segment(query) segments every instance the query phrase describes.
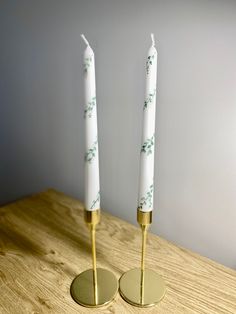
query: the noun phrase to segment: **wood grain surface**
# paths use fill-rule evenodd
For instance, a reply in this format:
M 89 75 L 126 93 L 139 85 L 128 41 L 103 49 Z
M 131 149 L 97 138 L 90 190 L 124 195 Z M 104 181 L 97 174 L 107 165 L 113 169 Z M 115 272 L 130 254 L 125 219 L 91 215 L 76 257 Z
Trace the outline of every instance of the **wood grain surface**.
M 165 297 L 157 306 L 147 309 L 142 309 L 129 305 L 118 295 L 113 303 L 102 309 L 91 309 L 85 308 L 75 303 L 70 296 L 70 285 L 75 276 L 81 272 L 91 267 L 90 240 L 88 231 L 83 219 L 82 203 L 55 190 L 48 191 L 32 196 L 0 208 L 0 313 L 6 314 L 49 313 L 67 314 L 80 313 L 152 313 L 163 314 L 194 313 L 205 314 L 236 313 L 236 271 L 230 269 L 175 245 L 152 234 L 148 236 L 147 256 L 146 265 L 162 275 L 167 285 L 167 292 Z M 101 222 L 97 229 L 97 257 L 98 267 L 103 267 L 113 271 L 118 279 L 124 271 L 140 266 L 140 257 L 141 233 L 139 228 L 108 214 L 103 211 Z

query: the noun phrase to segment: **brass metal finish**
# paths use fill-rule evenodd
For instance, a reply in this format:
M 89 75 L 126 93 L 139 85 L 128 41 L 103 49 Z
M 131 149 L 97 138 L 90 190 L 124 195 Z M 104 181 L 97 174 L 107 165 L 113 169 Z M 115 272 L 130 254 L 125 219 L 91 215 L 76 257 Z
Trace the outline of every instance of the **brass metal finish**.
M 97 293 L 94 289 L 94 276 L 92 268 L 83 272 L 76 277 L 72 283 L 71 288 L 71 295 L 76 302 L 83 306 L 88 307 L 95 308 L 104 306 L 110 303 L 115 297 L 117 293 L 118 289 L 118 283 L 116 278 L 114 274 L 109 271 L 104 269 L 98 268 L 97 271 Z
M 137 220 L 140 225 L 150 225 L 152 222 L 152 211 L 146 212 L 140 210 L 142 209 L 138 208 L 137 211 Z
M 87 224 L 95 225 L 99 223 L 100 219 L 100 209 L 92 211 L 86 210 L 84 210 L 84 219 Z
M 156 304 L 164 297 L 166 288 L 163 280 L 158 274 L 151 270 L 145 268 L 146 243 L 147 241 L 147 231 L 152 221 L 152 211 L 148 212 L 144 212 L 138 207 L 137 214 L 137 220 L 140 225 L 142 232 L 142 243 L 141 264 L 141 268 L 131 270 L 122 275 L 119 282 L 120 284 L 119 288 L 121 296 L 129 303 L 135 306 L 142 307 L 148 307 L 153 306 Z
M 120 293 L 123 299 L 132 305 L 140 307 L 150 307 L 155 305 L 161 301 L 165 294 L 165 284 L 161 276 L 160 276 L 155 272 L 149 269 L 145 269 L 145 279 L 142 287 L 142 273 L 140 268 L 136 268 L 129 271 L 123 274 L 119 282 L 120 288 Z
M 98 293 L 97 288 L 97 274 L 96 257 L 96 244 L 95 237 L 96 225 L 92 224 L 90 224 L 91 239 L 92 247 L 92 256 L 93 274 L 93 282 L 94 288 L 95 304 L 97 304 Z
M 92 264 L 93 268 L 85 271 L 78 275 L 74 280 L 71 285 L 71 295 L 75 301 L 81 305 L 88 307 L 100 307 L 106 305 L 112 301 L 115 297 L 117 293 L 118 289 L 118 283 L 116 277 L 110 271 L 103 269 L 97 269 L 96 252 L 96 226 L 100 220 L 100 209 L 93 211 L 84 210 L 84 219 L 87 224 L 90 231 L 91 240 L 92 258 Z
M 144 301 L 143 299 L 144 295 L 144 291 L 145 273 L 145 260 L 146 246 L 147 230 L 149 226 L 150 225 L 141 225 L 142 233 L 142 247 L 141 264 L 141 288 L 140 286 L 141 292 L 141 301 L 142 305 Z
M 96 258 L 96 225 L 99 223 L 100 219 L 100 209 L 93 211 L 84 210 L 84 219 L 88 226 L 90 230 L 91 241 L 92 251 L 92 256 L 93 274 L 93 278 L 94 300 L 95 304 L 97 304 L 98 298 L 97 277 L 97 268 L 96 263 L 97 265 Z

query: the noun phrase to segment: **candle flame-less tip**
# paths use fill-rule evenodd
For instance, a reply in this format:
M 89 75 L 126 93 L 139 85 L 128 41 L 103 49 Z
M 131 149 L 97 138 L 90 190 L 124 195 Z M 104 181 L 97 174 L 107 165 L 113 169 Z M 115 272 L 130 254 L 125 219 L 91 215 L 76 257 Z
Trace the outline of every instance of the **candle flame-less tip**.
M 152 32 L 151 35 L 152 45 L 155 46 L 155 41 L 154 34 Z
M 85 34 L 81 34 L 81 37 L 84 41 L 87 46 L 90 46 L 88 41 L 84 35 Z

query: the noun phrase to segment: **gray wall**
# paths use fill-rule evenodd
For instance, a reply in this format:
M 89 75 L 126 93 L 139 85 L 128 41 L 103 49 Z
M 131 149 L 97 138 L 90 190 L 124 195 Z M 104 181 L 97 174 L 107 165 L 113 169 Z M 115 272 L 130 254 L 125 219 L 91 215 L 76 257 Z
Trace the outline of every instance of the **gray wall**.
M 157 137 L 155 172 L 155 212 L 152 231 L 178 244 L 191 249 L 236 269 L 236 251 L 234 242 L 236 237 L 236 20 L 236 1 L 201 0 L 133 1 L 129 0 L 85 1 L 66 0 L 14 1 L 7 0 L 0 3 L 0 115 L 1 143 L 0 165 L 1 203 L 52 187 L 77 197 L 83 200 L 83 150 L 84 144 L 82 55 L 85 47 L 80 37 L 81 31 L 87 36 L 96 54 L 97 88 L 102 202 L 103 208 L 124 219 L 136 224 L 136 203 L 137 199 L 139 154 L 141 135 L 142 107 L 144 96 L 145 77 L 144 60 L 150 44 L 150 31 L 155 33 L 159 53 L 158 66 Z

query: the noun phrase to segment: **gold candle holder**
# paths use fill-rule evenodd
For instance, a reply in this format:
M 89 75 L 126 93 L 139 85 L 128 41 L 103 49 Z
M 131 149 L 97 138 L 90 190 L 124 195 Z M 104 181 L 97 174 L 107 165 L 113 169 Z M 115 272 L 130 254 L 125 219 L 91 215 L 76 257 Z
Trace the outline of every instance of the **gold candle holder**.
M 100 307 L 106 305 L 112 301 L 115 297 L 117 293 L 118 289 L 118 283 L 116 278 L 113 273 L 105 269 L 97 268 L 96 261 L 96 227 L 100 220 L 100 209 L 93 211 L 84 210 L 84 217 L 85 221 L 89 228 L 91 237 L 92 257 L 92 262 L 93 268 L 85 271 L 79 274 L 72 282 L 70 291 L 73 299 L 82 306 L 94 308 Z
M 147 239 L 147 231 L 149 227 L 152 222 L 152 211 L 148 212 L 144 212 L 138 207 L 137 214 L 137 220 L 141 228 L 142 232 L 142 245 L 141 264 L 141 268 L 132 269 L 122 275 L 119 281 L 119 290 L 121 295 L 123 299 L 132 305 L 140 307 L 150 307 L 156 304 L 161 301 L 165 294 L 166 289 L 165 284 L 161 276 L 155 272 L 149 269 L 145 268 L 146 241 Z

